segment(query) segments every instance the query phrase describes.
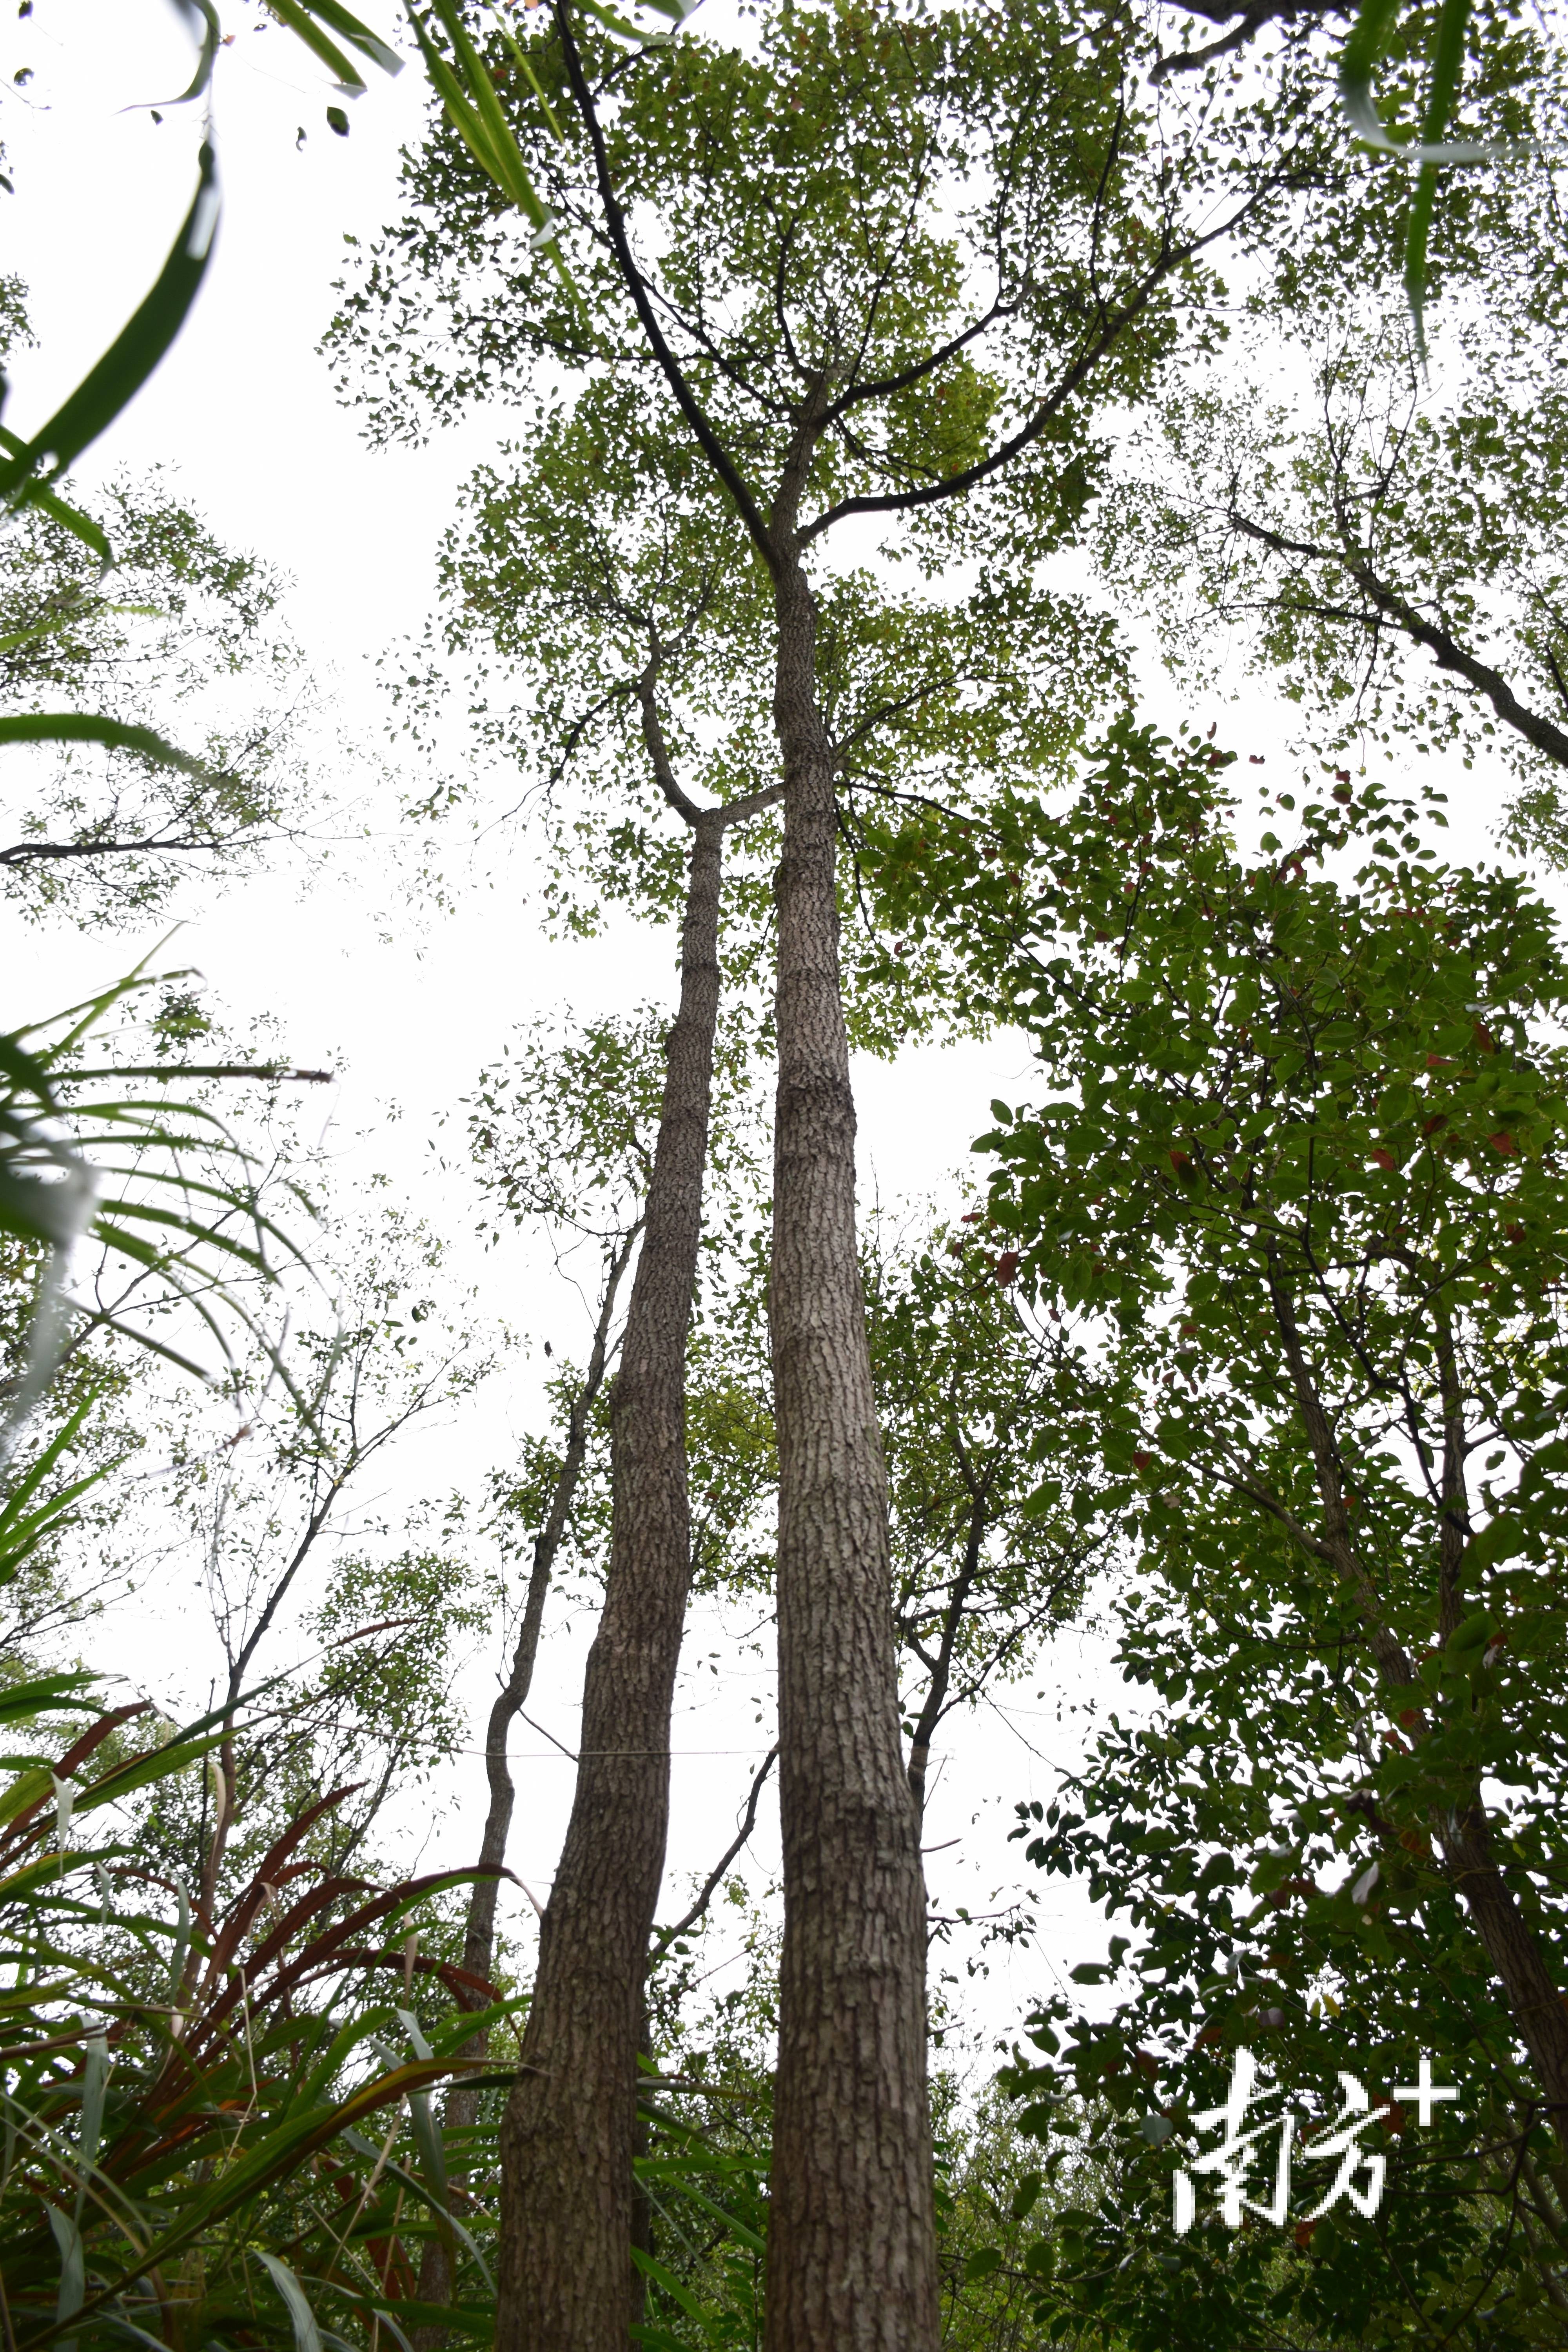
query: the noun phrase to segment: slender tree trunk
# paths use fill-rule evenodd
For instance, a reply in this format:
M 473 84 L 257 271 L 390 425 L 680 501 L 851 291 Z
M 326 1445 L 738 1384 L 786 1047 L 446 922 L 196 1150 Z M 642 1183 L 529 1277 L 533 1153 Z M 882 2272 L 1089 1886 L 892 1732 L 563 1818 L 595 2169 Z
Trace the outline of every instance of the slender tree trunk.
M 547 1519 L 535 1543 L 529 1584 L 509 1675 L 492 1706 L 487 1726 L 485 1761 L 490 1799 L 479 1856 L 479 1867 L 497 1870 L 504 1863 L 515 1796 L 506 1752 L 510 1727 L 529 1696 L 537 1655 L 544 1607 L 555 1559 L 566 1529 L 584 1465 L 591 1417 L 604 1381 L 616 1297 L 642 1223 L 640 1219 L 618 1245 L 610 1260 L 587 1366 L 569 1413 L 566 1444 Z M 488 1979 L 493 1961 L 495 1920 L 500 1880 L 494 1876 L 476 1880 L 469 1895 L 462 1964 L 466 1971 Z
M 722 822 L 700 818 L 692 835 L 679 1014 L 669 1035 L 665 1095 L 639 1258 L 612 1398 L 612 1541 L 604 1611 L 586 1671 L 581 1747 L 574 1809 L 545 1919 L 520 2074 L 502 2129 L 502 2224 L 497 2352 L 624 2352 L 635 2305 L 630 2253 L 636 2074 L 647 1944 L 664 1863 L 668 1811 L 669 1717 L 690 1571 L 684 1406 L 687 1338 L 697 1271 L 719 988 L 717 938 Z
M 939 2332 L 926 2054 L 924 1902 L 916 1810 L 901 1759 L 884 1466 L 875 1410 L 856 1240 L 855 1122 L 839 981 L 835 795 L 831 754 L 815 698 L 815 609 L 805 576 L 793 556 L 777 572 L 778 661 L 775 713 L 785 776 L 784 846 L 778 877 L 777 1089 L 771 1323 L 781 1490 L 777 1576 L 784 1922 L 768 2260 L 767 2352 L 932 2352 Z
M 563 1455 L 545 1523 L 535 1542 L 527 1591 L 509 1675 L 489 1712 L 484 1752 L 489 1800 L 478 1862 L 496 1874 L 476 1880 L 469 1892 L 462 1965 L 467 1973 L 488 1979 L 492 1969 L 500 1867 L 504 1864 L 515 1795 L 506 1751 L 510 1731 L 530 1692 L 551 1576 L 584 1466 L 592 1412 L 603 1384 L 617 1292 L 641 1225 L 639 1219 L 610 1257 L 588 1363 L 572 1405 Z M 447 2249 L 438 2235 L 427 2239 L 421 2260 L 417 2299 L 430 2305 L 449 2303 L 453 2284 Z M 468 2130 L 478 2120 L 481 2094 L 458 2082 L 447 2095 L 443 2116 L 445 2132 Z M 450 2331 L 437 2326 L 414 2331 L 414 2352 L 436 2352 Z M 464 2046 L 464 2056 L 482 2061 L 488 2053 L 488 2033 L 479 2032 Z M 459 2158 L 447 2164 L 455 2186 L 466 2168 Z
M 972 1488 L 973 1505 L 963 1564 L 949 1595 L 937 1656 L 931 1665 L 928 1691 L 911 1737 L 907 1774 L 918 1813 L 923 1819 L 931 1741 L 944 1713 L 951 1681 L 952 1654 L 971 1591 L 978 1578 L 986 1524 L 984 1491 Z

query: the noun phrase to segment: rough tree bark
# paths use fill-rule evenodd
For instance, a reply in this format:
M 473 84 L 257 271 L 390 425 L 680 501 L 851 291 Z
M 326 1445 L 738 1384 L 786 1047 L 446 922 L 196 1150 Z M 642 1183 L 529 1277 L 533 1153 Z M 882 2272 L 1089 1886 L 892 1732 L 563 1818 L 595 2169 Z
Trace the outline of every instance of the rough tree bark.
M 691 1568 L 685 1433 L 686 1349 L 698 1269 L 720 983 L 718 933 L 723 833 L 776 800 L 774 790 L 704 811 L 681 793 L 671 773 L 653 699 L 657 651 L 640 685 L 645 737 L 661 788 L 691 833 L 679 1011 L 667 1044 L 667 1076 L 639 1257 L 611 1402 L 612 1530 L 604 1612 L 587 1666 L 574 1805 L 544 1922 L 520 2074 L 503 2121 L 498 2352 L 623 2352 L 637 2303 L 631 2256 L 636 2089 L 647 1948 L 667 1843 L 669 1719 Z
M 618 1287 L 643 1224 L 639 1218 L 611 1254 L 588 1362 L 569 1413 L 566 1444 L 545 1523 L 535 1540 L 528 1586 L 508 1677 L 492 1705 L 487 1726 L 484 1755 L 489 1799 L 478 1864 L 491 1874 L 477 1879 L 470 1890 L 466 1919 L 462 1967 L 467 1974 L 488 1981 L 493 1963 L 496 1909 L 516 1795 L 506 1752 L 510 1728 L 530 1694 L 551 1578 L 584 1466 L 591 1416 L 604 1381 Z M 427 2305 L 449 2303 L 453 2284 L 447 2249 L 438 2236 L 430 2237 L 421 2258 L 417 2299 Z M 479 2116 L 481 2094 L 458 2082 L 448 2091 L 443 2112 L 443 2128 L 447 2134 L 471 2129 Z M 446 2328 L 428 2327 L 414 2331 L 415 2352 L 432 2352 L 447 2339 Z M 480 2062 L 488 2055 L 489 2035 L 480 2031 L 464 2046 L 463 2056 Z M 453 2188 L 460 2188 L 464 2165 L 459 2155 L 448 2158 Z
M 1151 305 L 1169 275 L 1240 224 L 1258 197 L 1184 239 L 1165 220 L 1144 265 L 1110 301 L 1091 271 L 1093 322 L 1065 341 L 1050 382 L 994 445 L 968 463 L 906 466 L 870 454 L 869 406 L 907 394 L 984 331 L 977 320 L 955 342 L 933 316 L 931 348 L 885 380 L 858 378 L 900 267 L 897 239 L 868 271 L 858 321 L 825 284 L 793 331 L 794 221 L 763 202 L 757 236 L 776 240 L 755 286 L 778 320 L 779 347 L 765 359 L 753 326 L 721 350 L 715 319 L 684 320 L 685 298 L 666 299 L 635 256 L 605 136 L 564 0 L 556 0 L 554 31 L 587 146 L 605 242 L 648 353 L 771 580 L 774 595 L 775 719 L 784 779 L 784 848 L 777 883 L 777 1094 L 770 1310 L 780 1469 L 778 1579 L 781 1774 L 785 1906 L 765 2339 L 770 2352 L 936 2352 L 939 2321 L 926 2065 L 925 1916 L 916 1808 L 900 1757 L 886 1488 L 855 1243 L 854 1114 L 837 956 L 835 758 L 816 698 L 816 609 L 801 557 L 808 542 L 854 516 L 906 514 L 966 495 L 1035 448 Z M 779 382 L 804 383 L 773 502 L 748 478 L 742 448 L 763 446 L 780 421 Z M 671 345 L 671 336 L 714 362 L 722 394 L 752 404 L 732 447 Z M 802 520 L 808 486 L 830 498 L 845 451 L 874 484 Z M 1097 183 L 1094 242 L 1113 164 L 1114 144 Z M 923 161 L 909 198 L 911 231 L 929 182 Z M 828 432 L 839 433 L 834 464 L 811 478 Z
M 586 1669 L 578 1772 L 571 1820 L 545 1917 L 520 2074 L 503 2122 L 503 2205 L 498 2352 L 624 2352 L 631 2308 L 631 2164 L 643 1972 L 666 1847 L 668 1727 L 690 1567 L 684 1407 L 686 1347 L 697 1265 L 719 988 L 717 939 L 721 835 L 716 824 L 693 830 L 679 1013 L 669 1035 L 665 1094 L 639 1257 L 612 1399 L 612 1537 L 604 1611 Z
M 925 2352 L 939 2336 L 926 2060 L 925 1918 L 917 1813 L 901 1756 L 884 1466 L 872 1389 L 856 1235 L 854 1110 L 839 977 L 834 762 L 815 693 L 815 603 L 792 544 L 788 477 L 773 521 L 785 544 L 775 572 L 778 652 L 775 715 L 785 778 L 784 847 L 777 882 L 777 1087 L 770 1311 L 780 1479 L 777 1581 L 782 1817 L 785 1915 L 769 2230 L 767 2352 Z

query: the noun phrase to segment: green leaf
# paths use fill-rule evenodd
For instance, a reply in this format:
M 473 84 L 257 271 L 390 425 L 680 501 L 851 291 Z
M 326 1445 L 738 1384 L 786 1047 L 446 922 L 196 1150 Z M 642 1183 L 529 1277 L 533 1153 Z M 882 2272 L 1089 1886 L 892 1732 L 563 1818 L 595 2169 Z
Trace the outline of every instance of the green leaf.
M 297 2277 L 288 2264 L 279 2257 L 263 2248 L 252 2248 L 252 2252 L 272 2278 L 289 2311 L 297 2352 L 322 2352 L 321 2339 L 314 2315 Z
M 209 774 L 205 763 L 178 750 L 150 728 L 93 714 L 71 713 L 26 713 L 0 716 L 0 743 L 95 742 L 110 749 L 129 751 L 187 774 L 200 777 Z
M 638 2269 L 700 2326 L 710 2342 L 718 2345 L 724 2341 L 721 2326 L 688 2287 L 652 2256 L 635 2245 L 631 2250 L 633 2261 Z
M 1488 1635 L 1489 1621 L 1487 1611 L 1483 1609 L 1469 1613 L 1449 1634 L 1444 1645 L 1447 1652 L 1461 1654 L 1484 1646 Z
M 198 187 L 177 238 L 153 289 L 114 342 L 44 427 L 0 471 L 0 499 L 16 500 L 29 494 L 29 480 L 47 464 L 55 476 L 66 470 L 127 406 L 158 364 L 189 314 L 208 266 L 220 208 L 215 154 L 209 143 L 200 149 Z
M 78 538 L 94 552 L 106 571 L 112 566 L 112 551 L 106 535 L 96 521 L 56 494 L 33 482 L 27 489 L 26 501 Z M 25 456 L 27 446 L 19 437 L 0 425 L 0 447 L 14 457 Z

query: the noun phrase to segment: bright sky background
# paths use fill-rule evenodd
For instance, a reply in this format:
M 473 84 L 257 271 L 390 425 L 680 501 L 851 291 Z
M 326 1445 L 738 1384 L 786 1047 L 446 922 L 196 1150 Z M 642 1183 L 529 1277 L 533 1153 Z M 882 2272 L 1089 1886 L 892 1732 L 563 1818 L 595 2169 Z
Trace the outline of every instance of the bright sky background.
M 382 649 L 419 626 L 433 599 L 434 550 L 465 476 L 508 425 L 466 426 L 414 453 L 368 454 L 314 349 L 331 316 L 346 231 L 369 238 L 394 214 L 397 149 L 416 134 L 426 98 L 416 67 L 392 84 L 374 73 L 344 141 L 328 131 L 324 110 L 337 96 L 295 41 L 249 11 L 230 8 L 216 98 L 227 212 L 195 318 L 139 402 L 82 467 L 79 482 L 173 460 L 181 488 L 226 542 L 257 551 L 293 576 L 288 614 L 331 694 L 339 724 L 375 759 L 393 753 L 373 666 Z M 393 843 L 349 839 L 307 874 L 298 858 L 219 896 L 194 882 L 181 898 L 176 961 L 197 964 L 235 1026 L 268 1013 L 288 1055 L 342 1073 L 322 1118 L 346 1184 L 380 1171 L 455 1244 L 458 1276 L 484 1281 L 486 1307 L 524 1331 L 574 1347 L 570 1303 L 522 1246 L 479 1260 L 467 1182 L 434 1167 L 432 1131 L 521 1018 L 564 1001 L 584 1014 L 673 990 L 670 939 L 626 929 L 586 948 L 550 946 L 519 901 L 529 882 L 524 852 L 494 838 L 477 861 L 453 864 L 461 900 L 455 915 L 409 905 L 386 876 Z M 7 30 L 0 123 L 17 194 L 4 203 L 0 266 L 26 278 L 40 350 L 19 358 L 5 422 L 30 434 L 108 342 L 154 275 L 190 200 L 199 121 L 177 109 L 158 128 L 128 103 L 167 97 L 188 80 L 190 50 L 173 8 L 146 0 L 37 0 L 35 16 Z M 939 1908 L 997 1909 L 1018 1880 L 1019 1849 L 1005 1843 L 1016 1800 L 1047 1795 L 1080 1745 L 1085 1706 L 1115 1698 L 1100 1647 L 1077 1633 L 1061 1639 L 1041 1675 L 974 1718 L 957 1718 L 929 1812 L 930 1876 Z M 963 1161 L 992 1095 L 1026 1096 L 1023 1052 L 1005 1039 L 986 1049 L 916 1053 L 858 1071 L 863 1197 L 928 1191 Z M 724 1847 L 763 1737 L 752 1720 L 756 1681 L 744 1667 L 716 1683 L 702 1668 L 718 1630 L 700 1621 L 688 1635 L 666 1912 Z M 986 2033 L 1011 2032 L 1033 1995 L 1103 1939 L 1089 1906 L 1054 1880 L 1042 1885 L 1039 1950 L 992 1954 L 995 1974 L 963 1995 Z M 432 1492 L 506 1458 L 537 1404 L 537 1354 L 462 1419 L 411 1446 L 394 1491 Z M 161 932 L 131 945 L 58 929 L 9 935 L 7 1003 L 40 1013 L 125 969 Z M 570 1794 L 570 1768 L 543 1740 L 519 1729 L 513 1866 L 541 1892 L 550 1876 Z M 116 1628 L 114 1659 L 162 1696 L 210 1672 L 197 1622 L 150 1599 L 139 1622 Z M 586 1630 L 576 1623 L 547 1641 L 529 1712 L 571 1746 Z M 483 1772 L 476 1756 L 431 1812 L 422 1866 L 468 1860 L 477 1843 Z M 1250 696 L 1241 717 L 1205 709 L 1232 740 L 1283 757 L 1279 713 Z M 1461 835 L 1479 847 L 1477 791 L 1455 780 Z M 771 1822 L 759 1833 L 752 1875 L 762 1884 L 777 1853 Z M 469 1668 L 477 1731 L 489 1698 L 489 1661 Z M 1152 671 L 1150 696 L 1163 719 L 1178 714 Z M 393 802 L 384 791 L 364 803 L 373 828 Z

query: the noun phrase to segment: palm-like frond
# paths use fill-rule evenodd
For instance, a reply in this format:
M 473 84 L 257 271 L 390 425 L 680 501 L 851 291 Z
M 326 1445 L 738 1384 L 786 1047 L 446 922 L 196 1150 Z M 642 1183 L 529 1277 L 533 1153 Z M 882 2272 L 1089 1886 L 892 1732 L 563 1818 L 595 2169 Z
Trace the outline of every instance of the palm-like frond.
M 242 2320 L 249 2341 L 291 2341 L 294 2292 L 352 2325 L 390 2307 L 416 2272 L 399 2233 L 441 2226 L 487 2290 L 484 2258 L 467 2230 L 446 2211 L 447 2189 L 416 2123 L 400 2151 L 401 2114 L 465 2063 L 458 2053 L 478 2025 L 498 2026 L 515 2008 L 459 1970 L 410 1958 L 394 1940 L 413 1910 L 472 1872 L 437 1874 L 382 1891 L 323 1874 L 300 1853 L 312 1825 L 347 1792 L 332 1791 L 283 1832 L 226 1911 L 217 1916 L 148 1875 L 124 1843 L 75 1844 L 73 1822 L 195 1766 L 226 1730 L 212 1717 L 137 1750 L 125 1738 L 144 1706 L 97 1713 L 86 1676 L 52 1676 L 12 1687 L 0 1706 L 12 1740 L 69 1707 L 93 1710 L 86 1729 L 61 1755 L 9 1757 L 15 1776 L 0 1801 L 0 2053 L 8 2165 L 0 2189 L 0 2263 L 14 2342 L 39 2347 L 65 2335 L 81 2346 L 200 2341 Z M 466 2005 L 427 2042 L 397 2001 L 414 1967 Z M 257 2247 L 277 2294 L 258 2292 Z M 413 2056 L 394 2049 L 412 2026 Z M 376 2117 L 381 2147 L 363 2136 Z
M 179 1325 L 205 1333 L 226 1365 L 234 1360 L 229 1334 L 237 1326 L 266 1350 L 282 1379 L 290 1377 L 261 1326 L 258 1306 L 286 1267 L 304 1265 L 301 1248 L 263 1206 L 260 1167 L 216 1113 L 195 1097 L 205 1082 L 222 1077 L 321 1080 L 326 1073 L 296 1071 L 277 1064 L 87 1066 L 81 1049 L 110 1010 L 156 982 L 140 968 L 91 998 L 47 1019 L 0 1035 L 0 1230 L 47 1249 L 21 1378 L 0 1426 L 0 1472 L 72 1339 L 88 1328 L 116 1331 L 185 1370 L 208 1378 Z M 74 1254 L 91 1236 L 132 1273 L 132 1305 L 79 1309 L 68 1295 Z M 14 1494 L 0 1513 L 0 1551 L 18 1497 Z M 310 1214 L 307 1196 L 293 1187 L 298 1208 Z M 69 1507 L 58 1496 L 48 1508 Z

